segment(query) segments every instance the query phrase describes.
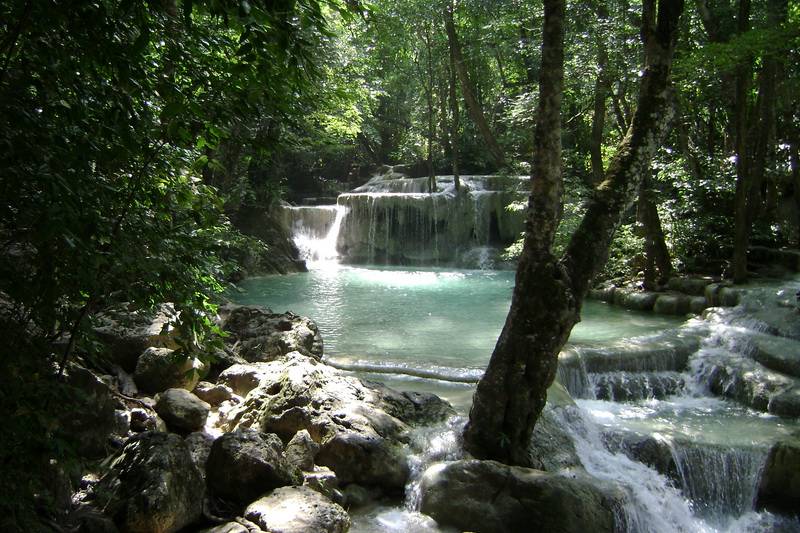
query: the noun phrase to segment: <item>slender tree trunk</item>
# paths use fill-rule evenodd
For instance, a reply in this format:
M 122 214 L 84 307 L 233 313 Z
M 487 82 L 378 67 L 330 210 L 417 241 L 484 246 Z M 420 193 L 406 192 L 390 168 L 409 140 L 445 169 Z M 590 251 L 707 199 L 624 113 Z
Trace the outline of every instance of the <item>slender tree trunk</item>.
M 607 53 L 605 44 L 601 40 L 598 44 L 598 65 L 600 69 L 600 73 L 596 79 L 594 91 L 594 112 L 590 140 L 590 161 L 593 178 L 593 185 L 601 183 L 604 178 L 604 169 L 602 153 L 602 143 L 605 126 L 606 105 L 606 101 L 608 97 L 608 81 L 606 77 Z
M 453 56 L 462 91 L 468 110 L 496 163 L 498 168 L 509 169 L 510 167 L 506 160 L 505 155 L 500 147 L 494 134 L 472 89 L 472 85 L 465 65 L 460 42 L 456 31 L 452 6 L 444 10 L 445 26 L 450 52 Z
M 644 249 L 645 255 L 644 287 L 649 290 L 655 289 L 659 282 L 666 281 L 672 272 L 671 258 L 666 242 L 656 204 L 653 197 L 655 193 L 650 186 L 650 172 L 647 172 L 643 179 L 637 204 L 637 218 L 642 230 L 645 243 Z
M 794 126 L 789 126 L 792 127 L 790 154 L 790 160 L 793 189 L 793 194 L 795 202 L 797 219 L 798 224 L 796 246 L 800 249 L 800 134 Z
M 590 164 L 592 172 L 592 187 L 604 181 L 604 166 L 602 154 L 602 144 L 606 118 L 606 106 L 610 87 L 607 70 L 608 54 L 605 40 L 607 36 L 605 30 L 602 26 L 595 36 L 597 51 L 597 62 L 599 73 L 595 81 L 594 94 L 594 108 L 590 138 Z M 593 8 L 599 19 L 607 22 L 608 16 L 608 10 L 603 3 L 595 3 Z
M 451 51 L 450 56 L 450 73 L 449 100 L 451 111 L 451 129 L 450 138 L 452 157 L 452 170 L 454 178 L 454 186 L 457 193 L 460 189 L 460 169 L 459 140 L 460 114 L 459 103 L 457 97 L 457 87 L 458 81 L 454 56 Z
M 747 127 L 747 104 L 748 82 L 751 75 L 750 65 L 743 62 L 736 68 L 735 81 L 734 106 L 733 110 L 736 154 L 736 170 L 737 174 L 735 196 L 734 247 L 732 261 L 733 279 L 734 283 L 744 283 L 747 278 L 747 252 L 750 240 L 750 225 L 748 205 L 748 197 L 750 190 L 751 177 L 750 172 L 750 153 L 748 148 Z M 749 30 L 750 8 L 750 0 L 739 0 L 738 30 L 741 35 Z
M 659 0 L 657 14 L 654 0 L 644 0 L 642 31 L 646 57 L 645 73 L 641 81 L 638 105 L 629 130 L 607 170 L 605 180 L 597 186 L 585 217 L 560 259 L 553 255 L 553 241 L 562 210 L 561 121 L 560 117 L 563 82 L 563 44 L 564 0 L 545 0 L 540 92 L 526 233 L 509 314 L 486 371 L 475 392 L 469 421 L 464 431 L 465 447 L 474 457 L 527 466 L 531 463 L 528 450 L 534 425 L 545 404 L 547 390 L 555 378 L 559 353 L 579 319 L 582 301 L 588 291 L 590 281 L 605 263 L 613 236 L 624 213 L 636 198 L 640 182 L 661 139 L 670 115 L 667 92 L 678 21 L 683 8 L 681 0 Z

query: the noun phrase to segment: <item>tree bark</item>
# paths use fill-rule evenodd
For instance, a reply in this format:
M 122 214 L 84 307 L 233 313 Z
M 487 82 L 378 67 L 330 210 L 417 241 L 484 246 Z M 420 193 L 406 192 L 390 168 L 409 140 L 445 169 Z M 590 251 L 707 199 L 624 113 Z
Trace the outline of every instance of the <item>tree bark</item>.
M 451 8 L 444 9 L 445 27 L 448 39 L 449 48 L 454 60 L 463 95 L 470 115 L 475 123 L 498 167 L 502 169 L 510 169 L 510 166 L 506 160 L 504 152 L 499 145 L 495 136 L 472 89 L 472 85 L 465 65 L 460 43 L 456 30 L 454 20 L 454 14 Z
M 733 115 L 735 136 L 736 158 L 736 172 L 737 176 L 735 194 L 734 233 L 732 265 L 733 283 L 744 283 L 747 279 L 747 251 L 750 239 L 750 225 L 748 205 L 748 197 L 750 190 L 751 179 L 750 170 L 750 154 L 748 148 L 747 129 L 747 102 L 748 82 L 751 75 L 751 69 L 749 63 L 742 62 L 736 69 Z M 741 35 L 749 30 L 750 10 L 750 0 L 739 0 L 738 31 Z
M 465 448 L 475 457 L 524 466 L 532 464 L 528 451 L 534 425 L 546 402 L 547 390 L 555 378 L 559 353 L 579 319 L 582 301 L 588 291 L 589 283 L 605 263 L 613 236 L 624 213 L 636 198 L 640 182 L 660 141 L 669 118 L 668 87 L 678 21 L 683 9 L 683 1 L 659 0 L 657 12 L 654 0 L 643 1 L 642 35 L 646 58 L 645 74 L 642 78 L 637 108 L 627 135 L 618 147 L 602 183 L 597 186 L 584 218 L 560 259 L 553 254 L 553 241 L 561 214 L 563 184 L 561 170 L 560 114 L 563 83 L 563 46 L 564 0 L 546 0 L 539 104 L 526 232 L 509 314 L 483 378 L 478 383 L 464 436 Z
M 637 204 L 637 218 L 642 230 L 644 241 L 645 264 L 644 273 L 644 287 L 649 290 L 655 290 L 659 282 L 666 281 L 672 272 L 671 258 L 666 242 L 656 204 L 653 199 L 654 192 L 650 186 L 650 177 L 648 172 L 643 179 Z
M 450 73 L 449 102 L 451 110 L 451 128 L 450 137 L 452 164 L 452 170 L 454 178 L 454 186 L 457 193 L 460 189 L 460 165 L 459 142 L 460 114 L 459 103 L 457 97 L 457 87 L 458 83 L 457 70 L 455 62 L 455 58 L 451 50 L 449 58 L 450 60 Z

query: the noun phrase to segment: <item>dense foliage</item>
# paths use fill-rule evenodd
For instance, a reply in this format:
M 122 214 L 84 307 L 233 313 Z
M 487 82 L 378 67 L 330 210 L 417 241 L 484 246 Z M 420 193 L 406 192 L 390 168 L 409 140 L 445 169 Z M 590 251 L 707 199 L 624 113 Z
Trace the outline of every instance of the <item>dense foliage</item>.
M 54 433 L 57 416 L 49 413 L 72 393 L 54 380 L 70 359 L 99 357 L 89 332 L 95 311 L 116 302 L 144 308 L 169 300 L 178 308 L 184 349 L 198 351 L 212 328 L 208 317 L 222 278 L 232 270 L 230 242 L 253 242 L 227 228 L 236 210 L 266 205 L 274 199 L 332 195 L 363 182 L 379 164 L 405 164 L 413 174 L 529 172 L 540 63 L 542 3 L 523 0 L 375 0 L 371 3 L 342 0 L 27 0 L 0 3 L 0 330 L 0 409 L 14 414 L 0 442 L 0 514 L 13 524 L 35 515 L 32 505 L 49 499 L 28 473 L 41 470 L 43 458 L 61 458 L 74 444 Z M 794 0 L 696 0 L 684 14 L 675 64 L 674 106 L 679 112 L 653 164 L 642 199 L 655 206 L 656 218 L 631 211 L 618 234 L 606 275 L 636 276 L 649 269 L 643 251 L 653 239 L 663 239 L 673 270 L 723 273 L 732 253 L 735 220 L 745 217 L 753 243 L 783 246 L 799 242 L 797 215 L 800 208 L 800 116 L 796 87 L 800 73 L 800 4 Z M 556 246 L 565 246 L 616 146 L 629 129 L 643 67 L 639 33 L 641 1 L 588 1 L 567 5 L 563 132 L 566 208 Z M 743 209 L 737 206 L 737 190 L 748 197 Z
M 199 350 L 213 327 L 208 317 L 224 266 L 218 256 L 223 225 L 223 198 L 250 188 L 244 176 L 233 186 L 230 181 L 243 163 L 230 155 L 234 149 L 255 158 L 275 142 L 274 128 L 292 124 L 319 89 L 313 85 L 322 70 L 317 56 L 330 35 L 322 11 L 343 7 L 334 2 L 210 1 L 55 0 L 46 2 L 5 2 L 0 5 L 0 131 L 0 376 L 0 410 L 13 414 L 0 439 L 0 514 L 5 522 L 19 526 L 43 513 L 32 508 L 50 499 L 39 484 L 49 459 L 64 458 L 75 445 L 56 430 L 79 400 L 58 379 L 72 358 L 98 358 L 89 331 L 95 311 L 118 302 L 141 309 L 172 301 L 181 318 L 175 325 L 185 352 Z

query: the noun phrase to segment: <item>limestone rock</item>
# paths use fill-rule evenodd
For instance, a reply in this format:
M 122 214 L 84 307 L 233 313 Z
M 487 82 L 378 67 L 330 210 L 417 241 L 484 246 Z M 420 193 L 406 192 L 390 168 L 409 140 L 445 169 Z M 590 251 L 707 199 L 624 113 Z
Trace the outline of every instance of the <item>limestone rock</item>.
M 302 477 L 297 467 L 289 463 L 283 453 L 283 444 L 274 434 L 265 434 L 250 428 L 243 427 L 219 437 L 212 446 L 206 465 L 206 478 L 215 495 L 242 504 L 249 503 L 268 491 L 287 485 L 298 485 L 302 483 Z
M 197 533 L 249 533 L 249 530 L 244 526 L 236 522 L 229 522 L 217 526 L 201 530 Z
M 791 514 L 796 514 L 800 506 L 800 433 L 795 433 L 793 436 L 778 442 L 771 449 L 767 460 L 758 493 L 758 507 L 765 507 L 780 512 Z
M 140 355 L 137 363 L 133 378 L 138 388 L 144 392 L 157 393 L 172 388 L 182 388 L 188 390 L 194 389 L 198 381 L 204 365 L 196 358 L 179 358 L 173 350 L 162 348 L 149 348 Z
M 691 310 L 691 306 L 689 298 L 687 296 L 680 294 L 660 294 L 656 300 L 652 311 L 657 314 L 676 315 L 687 315 Z
M 297 432 L 287 445 L 286 450 L 286 457 L 289 462 L 304 471 L 309 471 L 313 468 L 315 456 L 319 452 L 320 446 L 311 437 L 307 430 L 304 429 Z
M 242 403 L 226 413 L 225 426 L 230 429 L 245 426 L 276 434 L 286 443 L 299 431 L 306 429 L 313 440 L 321 446 L 314 463 L 333 469 L 342 484 L 355 482 L 401 489 L 405 486 L 409 471 L 403 447 L 409 440 L 408 433 L 412 425 L 430 415 L 429 409 L 420 407 L 427 402 L 391 390 L 377 383 L 366 382 L 297 353 L 293 353 L 278 361 L 262 364 L 259 368 L 261 384 L 251 391 Z M 439 421 L 446 420 L 448 410 L 441 407 L 433 410 L 440 413 Z
M 311 319 L 299 316 L 289 312 L 281 314 L 272 313 L 269 308 L 256 306 L 239 306 L 231 304 L 221 309 L 220 313 L 223 319 L 222 328 L 229 335 L 223 340 L 241 357 L 249 362 L 268 362 L 293 351 L 297 351 L 319 360 L 322 356 L 323 342 L 317 326 Z
M 101 341 L 110 346 L 112 355 L 115 361 L 127 372 L 133 372 L 136 366 L 138 358 L 147 348 L 154 347 L 168 348 L 175 349 L 177 345 L 172 337 L 169 324 L 178 317 L 171 304 L 162 304 L 153 309 L 130 310 L 123 308 L 111 309 L 99 315 L 100 325 L 94 328 L 95 333 Z
M 492 461 L 469 460 L 438 464 L 428 469 L 423 476 L 421 510 L 441 524 L 479 533 L 508 533 L 537 531 L 566 533 L 615 532 L 615 510 L 621 506 L 622 494 L 616 489 L 602 488 L 597 480 L 576 476 L 569 477 L 525 468 L 508 466 Z
M 133 533 L 171 533 L 197 521 L 201 514 L 205 489 L 201 474 L 193 462 L 188 447 L 178 435 L 154 431 L 149 431 L 132 437 L 112 462 L 108 474 L 101 480 L 97 492 L 103 498 L 107 514 L 112 517 L 121 530 Z
M 172 388 L 160 394 L 156 400 L 155 410 L 168 426 L 168 427 L 192 431 L 204 427 L 210 411 L 210 405 L 198 398 L 186 389 L 178 388 Z
M 217 526 L 201 530 L 197 533 L 250 533 L 248 529 L 244 526 L 236 522 L 229 522 Z
M 231 388 L 221 384 L 213 384 L 206 381 L 200 381 L 197 384 L 193 391 L 193 392 L 197 397 L 211 405 L 216 406 L 232 398 L 233 392 Z
M 223 385 L 229 387 L 235 395 L 245 396 L 251 391 L 260 385 L 270 374 L 270 366 L 265 363 L 251 363 L 249 364 L 236 364 L 225 369 L 220 375 L 217 381 L 218 385 Z
M 152 430 L 167 431 L 166 423 L 153 411 L 142 408 L 135 408 L 130 411 L 130 430 L 133 432 L 142 432 Z
M 59 422 L 59 431 L 74 438 L 79 444 L 78 451 L 85 456 L 94 457 L 104 454 L 106 442 L 118 425 L 114 401 L 108 386 L 90 371 L 72 364 L 67 371 L 67 381 L 78 396 L 75 400 L 76 405 L 81 405 L 80 413 L 56 411 L 61 418 Z
M 319 493 L 306 487 L 283 487 L 249 505 L 245 513 L 245 518 L 257 524 L 262 530 L 272 533 L 344 533 L 348 531 L 351 525 L 350 518 L 342 507 L 332 502 Z

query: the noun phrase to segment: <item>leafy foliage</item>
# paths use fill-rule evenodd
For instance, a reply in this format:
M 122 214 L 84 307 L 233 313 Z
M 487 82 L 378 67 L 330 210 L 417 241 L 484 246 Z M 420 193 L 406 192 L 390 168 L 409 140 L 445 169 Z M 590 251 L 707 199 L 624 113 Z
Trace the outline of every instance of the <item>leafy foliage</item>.
M 53 434 L 50 411 L 58 405 L 76 405 L 57 377 L 71 358 L 96 356 L 96 345 L 87 334 L 94 312 L 118 301 L 145 308 L 169 300 L 179 312 L 178 329 L 184 352 L 201 352 L 213 328 L 209 318 L 224 270 L 213 233 L 224 219 L 218 185 L 225 185 L 226 164 L 240 164 L 230 147 L 244 144 L 253 155 L 275 143 L 271 124 L 289 122 L 304 111 L 296 105 L 313 93 L 308 90 L 320 73 L 313 50 L 329 37 L 324 10 L 348 10 L 336 1 L 303 0 L 288 2 L 230 0 L 133 2 L 126 0 L 54 0 L 50 2 L 7 2 L 0 4 L 0 130 L 0 297 L 2 326 L 0 336 L 0 408 L 14 417 L 0 447 L 2 470 L 0 512 L 15 528 L 39 512 L 33 506 L 46 502 L 39 475 L 49 459 L 61 458 L 68 449 Z M 29 487 L 11 487 L 20 477 L 13 473 L 31 471 Z

